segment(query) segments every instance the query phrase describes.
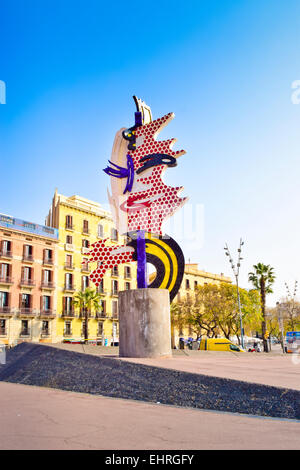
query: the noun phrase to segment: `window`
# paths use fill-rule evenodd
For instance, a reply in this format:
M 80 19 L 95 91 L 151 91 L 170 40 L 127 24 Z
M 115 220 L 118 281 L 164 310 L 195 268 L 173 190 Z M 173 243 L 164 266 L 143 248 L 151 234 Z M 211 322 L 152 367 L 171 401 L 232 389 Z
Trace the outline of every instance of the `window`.
M 42 322 L 42 326 L 41 331 L 42 335 L 49 335 L 49 321 L 46 320 Z
M 98 287 L 98 293 L 104 293 L 104 280 L 103 278 L 100 282 L 99 286 Z
M 0 292 L 0 308 L 8 307 L 9 301 L 8 303 L 9 297 L 9 293 L 7 292 Z
M 102 224 L 98 224 L 98 236 L 99 238 L 103 238 L 104 236 L 104 228 Z
M 33 249 L 32 245 L 24 245 L 23 250 L 23 258 L 27 260 L 32 260 L 33 258 Z
M 24 266 L 26 267 L 22 267 L 22 277 L 21 275 L 22 281 L 23 283 L 29 285 L 33 283 L 33 269 L 30 267 Z
M 51 270 L 43 270 L 42 275 L 42 282 L 44 285 L 48 285 L 51 284 L 52 280 L 52 278 L 53 274 Z
M 66 336 L 70 336 L 72 335 L 71 322 L 69 321 L 65 321 L 64 334 Z
M 11 251 L 12 245 L 11 241 L 7 240 L 2 240 L 1 247 L 1 251 L 3 256 L 7 255 L 9 256 L 11 255 Z
M 0 319 L 0 335 L 5 335 L 6 333 L 6 320 L 2 319 Z
M 72 268 L 72 255 L 68 255 L 67 253 L 66 258 L 66 266 L 64 267 L 68 268 Z
M 42 311 L 47 311 L 51 310 L 51 296 L 42 296 L 41 299 L 41 307 Z
M 231 344 L 230 345 L 230 350 L 240 352 L 240 348 L 238 346 Z
M 130 282 L 126 282 L 125 285 L 125 290 L 130 290 L 131 287 Z
M 83 233 L 88 234 L 89 234 L 89 224 L 88 220 L 83 220 Z
M 190 289 L 190 283 L 189 279 L 186 279 L 186 288 L 187 290 Z
M 111 240 L 116 241 L 118 241 L 118 231 L 114 228 L 112 228 L 111 231 Z
M 103 315 L 107 314 L 106 313 L 106 301 L 104 300 L 100 300 L 100 306 L 101 308 L 100 313 Z
M 65 284 L 66 288 L 72 289 L 73 287 L 73 275 L 70 273 L 66 273 L 65 278 Z
M 112 301 L 112 313 L 115 318 L 118 314 L 118 301 Z
M 27 320 L 22 320 L 21 323 L 21 335 L 24 336 L 29 336 L 30 332 L 29 331 L 29 321 Z
M 63 312 L 66 313 L 71 313 L 73 311 L 72 298 L 73 297 L 64 297 L 63 300 Z
M 102 336 L 104 332 L 103 324 L 104 323 L 100 321 L 99 323 L 98 321 L 98 327 L 97 334 L 98 336 Z
M 114 265 L 116 266 L 113 266 L 112 271 L 112 276 L 118 276 L 118 265 Z
M 89 276 L 82 276 L 82 290 L 85 291 L 85 289 L 89 287 Z
M 82 242 L 82 247 L 84 248 L 88 248 L 90 247 L 90 243 L 89 240 L 83 239 Z
M 67 235 L 66 238 L 66 244 L 72 244 L 72 236 L 71 235 Z
M 67 215 L 66 218 L 66 229 L 71 229 L 72 231 L 73 227 L 73 217 L 71 215 Z
M 118 281 L 114 280 L 112 282 L 112 291 L 113 295 L 117 295 L 118 293 Z
M 11 266 L 10 264 L 2 263 L 0 266 L 0 279 L 4 280 L 8 280 L 10 276 Z
M 23 309 L 30 309 L 31 307 L 31 295 L 29 294 L 23 293 L 22 295 L 21 293 L 20 303 L 20 307 Z
M 196 289 L 198 285 L 198 282 L 196 281 L 194 281 L 194 289 Z
M 45 264 L 53 264 L 53 251 L 50 249 L 45 249 L 44 252 L 44 260 L 43 260 Z
M 125 266 L 125 278 L 131 278 L 131 268 L 129 266 Z

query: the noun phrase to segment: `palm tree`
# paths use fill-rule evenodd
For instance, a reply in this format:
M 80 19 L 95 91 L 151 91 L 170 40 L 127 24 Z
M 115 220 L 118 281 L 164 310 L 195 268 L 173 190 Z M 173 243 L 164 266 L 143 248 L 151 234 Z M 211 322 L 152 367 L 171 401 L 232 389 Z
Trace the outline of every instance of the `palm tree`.
M 253 284 L 254 288 L 260 291 L 261 302 L 262 318 L 263 316 L 262 325 L 262 332 L 263 340 L 264 352 L 268 352 L 268 345 L 266 337 L 266 316 L 265 312 L 266 302 L 266 294 L 273 293 L 272 285 L 275 281 L 275 276 L 273 272 L 273 268 L 268 265 L 264 265 L 263 263 L 259 263 L 253 266 L 256 272 L 250 272 L 248 276 L 248 280 Z
M 86 288 L 85 291 L 80 291 L 74 296 L 73 301 L 73 306 L 78 307 L 82 316 L 84 315 L 85 320 L 84 329 L 84 335 L 85 343 L 89 342 L 88 341 L 88 325 L 89 315 L 93 309 L 96 311 L 101 311 L 101 307 L 100 303 L 101 295 L 91 288 Z

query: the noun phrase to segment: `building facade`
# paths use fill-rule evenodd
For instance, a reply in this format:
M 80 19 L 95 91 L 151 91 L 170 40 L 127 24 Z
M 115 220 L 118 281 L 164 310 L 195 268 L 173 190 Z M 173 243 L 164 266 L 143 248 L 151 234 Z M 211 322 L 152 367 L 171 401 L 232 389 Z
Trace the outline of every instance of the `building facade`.
M 24 221 L 13 217 L 0 214 L 0 341 L 6 344 L 13 345 L 23 341 L 46 342 L 56 342 L 56 296 L 57 268 L 56 250 L 58 242 L 58 230 Z
M 110 212 L 104 210 L 99 203 L 94 202 L 76 195 L 69 197 L 63 196 L 56 191 L 53 198 L 51 207 L 45 222 L 47 226 L 55 228 L 59 230 L 58 254 L 56 338 L 58 342 L 71 338 L 75 340 L 83 339 L 84 333 L 84 320 L 73 306 L 73 297 L 80 291 L 84 291 L 86 287 L 95 287 L 89 280 L 89 273 L 96 268 L 96 263 L 88 263 L 87 253 L 89 252 L 91 245 L 101 238 L 109 238 L 108 245 L 124 244 L 124 236 L 120 236 L 114 226 L 112 217 Z M 118 321 L 118 291 L 136 288 L 136 262 L 119 266 L 106 273 L 98 291 L 101 296 L 101 312 L 92 312 L 88 324 L 88 337 L 92 340 L 100 340 L 109 344 L 113 341 L 118 339 L 119 332 Z

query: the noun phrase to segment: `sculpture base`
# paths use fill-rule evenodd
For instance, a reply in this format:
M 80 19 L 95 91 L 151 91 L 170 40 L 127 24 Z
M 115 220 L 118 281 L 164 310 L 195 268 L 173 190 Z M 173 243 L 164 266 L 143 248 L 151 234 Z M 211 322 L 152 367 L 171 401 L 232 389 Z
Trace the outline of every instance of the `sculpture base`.
M 170 305 L 169 293 L 168 289 L 143 288 L 119 292 L 119 357 L 138 357 L 142 358 L 149 357 L 171 357 L 171 351 Z

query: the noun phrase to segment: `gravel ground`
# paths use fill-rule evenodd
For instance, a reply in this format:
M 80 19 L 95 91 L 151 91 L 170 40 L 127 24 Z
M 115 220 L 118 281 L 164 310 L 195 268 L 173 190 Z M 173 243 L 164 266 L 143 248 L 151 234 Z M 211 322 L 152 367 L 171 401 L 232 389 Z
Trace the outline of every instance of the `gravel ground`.
M 102 357 L 64 350 L 50 346 L 23 343 L 7 352 L 7 365 L 0 365 L 0 380 L 8 382 L 39 386 L 112 397 L 158 403 L 193 408 L 197 408 L 283 418 L 300 419 L 300 395 L 299 391 L 233 380 L 183 372 L 131 363 L 115 358 Z

